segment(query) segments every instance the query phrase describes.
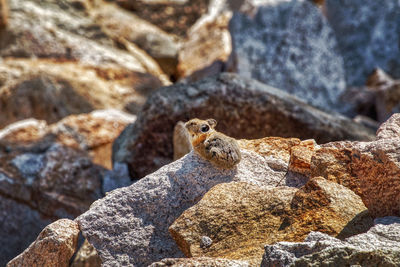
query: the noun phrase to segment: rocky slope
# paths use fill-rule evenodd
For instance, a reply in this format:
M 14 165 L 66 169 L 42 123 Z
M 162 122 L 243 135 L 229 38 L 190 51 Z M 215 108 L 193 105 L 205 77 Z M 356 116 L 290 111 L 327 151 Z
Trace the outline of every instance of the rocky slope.
M 397 15 L 400 9 L 398 1 L 268 0 L 0 0 L 0 219 L 1 234 L 0 266 L 62 266 L 85 267 L 114 266 L 318 266 L 322 264 L 340 266 L 400 266 L 400 260 L 400 169 L 399 60 L 400 21 Z M 195 117 L 217 119 L 217 130 L 237 139 L 243 159 L 234 169 L 219 169 L 193 152 L 183 122 Z

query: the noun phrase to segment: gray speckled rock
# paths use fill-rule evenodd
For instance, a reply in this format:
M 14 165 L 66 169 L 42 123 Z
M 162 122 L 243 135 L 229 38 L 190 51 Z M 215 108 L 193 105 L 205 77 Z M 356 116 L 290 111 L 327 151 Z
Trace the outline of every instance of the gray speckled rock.
M 310 233 L 303 243 L 280 242 L 273 245 L 266 245 L 265 252 L 261 266 L 265 267 L 308 266 L 351 266 L 355 265 L 360 266 L 399 266 L 400 262 L 400 225 L 397 217 L 393 217 L 386 220 L 387 225 L 377 224 L 366 233 L 361 234 L 348 238 L 343 241 L 322 233 L 316 232 Z M 388 224 L 389 219 L 392 223 Z
M 198 157 L 193 152 L 147 176 L 128 187 L 118 189 L 111 192 L 104 198 L 93 203 L 89 211 L 77 218 L 82 232 L 85 237 L 98 251 L 104 266 L 146 266 L 151 263 L 168 257 L 184 257 L 168 232 L 168 228 L 178 217 L 182 212 L 199 201 L 204 194 L 213 186 L 220 183 L 234 181 L 241 181 L 248 182 L 262 186 L 275 186 L 285 173 L 277 173 L 269 168 L 265 158 L 251 151 L 242 150 L 242 159 L 236 169 L 230 170 L 217 169 L 210 163 Z
M 356 86 L 364 85 L 368 75 L 377 67 L 381 68 L 395 78 L 400 78 L 400 50 L 399 46 L 400 38 L 400 2 L 397 0 L 383 0 L 379 1 L 373 0 L 325 0 L 325 7 L 326 15 L 336 34 L 339 46 L 343 56 L 346 73 L 347 85 Z
M 338 114 L 329 114 L 308 105 L 296 98 L 285 92 L 250 79 L 244 78 L 232 73 L 222 73 L 222 74 L 189 84 L 178 84 L 168 87 L 162 88 L 150 96 L 134 124 L 129 124 L 113 144 L 113 162 L 123 162 L 128 164 L 131 178 L 141 178 L 173 160 L 173 135 L 174 127 L 178 121 L 186 121 L 195 117 L 204 119 L 213 118 L 218 121 L 217 130 L 235 138 L 255 139 L 268 136 L 295 137 L 302 139 L 315 139 L 317 143 L 322 143 L 337 140 L 369 140 L 373 139 L 371 132 L 364 127 Z
M 329 110 L 344 111 L 343 104 L 339 104 L 339 97 L 344 91 L 346 86 L 343 62 L 338 50 L 336 41 L 333 31 L 317 7 L 308 1 L 294 0 L 272 0 L 259 7 L 254 17 L 251 18 L 244 14 L 236 13 L 230 23 L 230 32 L 232 36 L 233 49 L 232 53 L 233 59 L 231 68 L 243 76 L 253 78 L 291 93 L 303 99 L 310 104 Z

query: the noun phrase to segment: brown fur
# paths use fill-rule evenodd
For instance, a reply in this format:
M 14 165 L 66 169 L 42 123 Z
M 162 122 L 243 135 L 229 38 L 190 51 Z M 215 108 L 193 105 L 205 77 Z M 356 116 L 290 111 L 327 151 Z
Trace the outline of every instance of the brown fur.
M 217 123 L 214 119 L 203 120 L 197 119 L 193 119 L 185 123 L 185 126 L 188 131 L 194 151 L 202 157 L 219 167 L 227 169 L 233 168 L 237 164 L 240 162 L 241 158 L 240 148 L 236 140 L 221 133 L 216 131 L 215 127 Z M 207 132 L 203 130 L 208 128 Z

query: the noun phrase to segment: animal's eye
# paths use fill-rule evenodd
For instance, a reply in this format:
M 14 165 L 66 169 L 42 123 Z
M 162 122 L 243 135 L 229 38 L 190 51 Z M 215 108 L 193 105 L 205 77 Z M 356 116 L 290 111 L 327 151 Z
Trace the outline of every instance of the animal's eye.
M 202 125 L 200 129 L 202 133 L 203 132 L 204 133 L 208 131 L 209 130 L 209 126 L 207 125 Z

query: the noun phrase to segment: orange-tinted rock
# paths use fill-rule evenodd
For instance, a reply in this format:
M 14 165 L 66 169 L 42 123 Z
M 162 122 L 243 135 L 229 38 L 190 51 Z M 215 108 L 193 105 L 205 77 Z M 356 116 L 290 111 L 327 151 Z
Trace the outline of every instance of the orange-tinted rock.
M 143 104 L 148 94 L 162 85 L 158 79 L 151 75 L 128 71 L 117 66 L 97 67 L 84 66 L 73 62 L 59 62 L 48 60 L 41 60 L 9 59 L 3 61 L 0 67 L 0 80 L 2 85 L 0 89 L 0 128 L 19 120 L 33 117 L 51 123 L 57 122 L 62 118 L 72 114 L 86 113 L 96 109 L 112 108 L 136 112 Z
M 78 224 L 75 222 L 68 219 L 61 219 L 49 225 L 42 231 L 34 242 L 22 253 L 8 263 L 7 267 L 37 266 L 50 267 L 58 266 L 61 267 L 68 267 L 70 259 L 75 252 L 77 245 L 79 230 Z
M 298 145 L 293 146 L 290 151 L 290 157 L 289 170 L 293 172 L 299 173 L 303 175 L 308 176 L 310 175 L 311 160 L 314 153 L 318 146 L 315 141 L 316 140 L 303 140 L 305 141 L 301 141 Z
M 217 74 L 225 70 L 225 63 L 229 58 L 232 50 L 231 45 L 231 38 L 228 29 L 228 24 L 231 17 L 231 12 L 225 12 L 210 20 L 206 20 L 197 25 L 189 31 L 187 39 L 183 41 L 183 44 L 179 52 L 178 77 L 190 81 L 194 81 L 199 80 L 208 76 Z
M 299 189 L 285 187 L 263 188 L 245 183 L 226 183 L 217 185 L 207 192 L 199 202 L 187 210 L 173 223 L 169 229 L 172 236 L 183 253 L 188 257 L 197 257 L 206 256 L 249 261 L 255 266 L 260 264 L 265 245 L 281 241 L 302 241 L 306 235 L 312 231 L 321 231 L 334 236 L 355 234 L 367 230 L 372 224 L 372 220 L 366 212 L 366 208 L 359 197 L 350 190 L 342 186 L 322 178 L 315 178 Z M 208 240 L 207 245 L 202 239 Z
M 371 142 L 338 142 L 325 144 L 316 152 L 312 159 L 311 168 L 311 176 L 321 176 L 329 180 L 332 180 L 349 188 L 361 196 L 363 201 L 373 216 L 377 217 L 388 216 L 400 216 L 400 162 L 399 164 L 400 138 L 398 133 L 399 125 L 399 114 L 394 114 L 378 131 L 378 140 Z

